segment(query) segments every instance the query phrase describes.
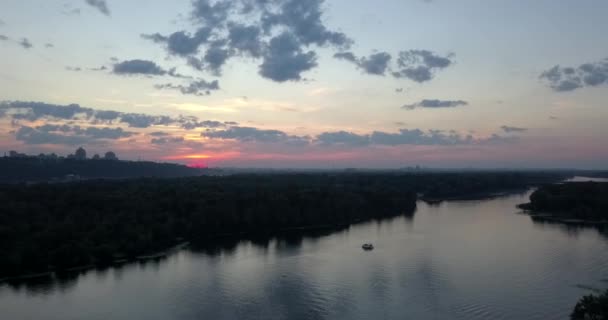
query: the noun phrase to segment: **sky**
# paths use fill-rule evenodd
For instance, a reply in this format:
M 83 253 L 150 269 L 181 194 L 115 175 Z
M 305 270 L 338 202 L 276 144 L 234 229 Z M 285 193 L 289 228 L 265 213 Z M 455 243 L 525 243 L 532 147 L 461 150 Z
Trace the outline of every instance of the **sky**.
M 608 168 L 608 43 L 606 39 L 608 2 L 601 0 L 511 0 L 382 0 L 181 0 L 165 1 L 123 0 L 5 0 L 0 3 L 0 150 L 67 155 L 82 145 L 91 155 L 112 150 L 122 159 L 163 161 L 214 167 L 398 168 L 411 166 L 465 168 Z

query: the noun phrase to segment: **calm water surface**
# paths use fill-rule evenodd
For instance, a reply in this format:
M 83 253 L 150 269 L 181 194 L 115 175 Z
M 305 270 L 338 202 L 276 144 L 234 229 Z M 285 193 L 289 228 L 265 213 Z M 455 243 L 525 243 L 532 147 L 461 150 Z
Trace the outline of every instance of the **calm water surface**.
M 0 319 L 329 319 L 565 319 L 578 299 L 592 289 L 608 288 L 608 238 L 593 229 L 569 229 L 562 225 L 538 224 L 516 210 L 515 205 L 527 201 L 528 193 L 483 201 L 446 202 L 435 207 L 420 202 L 414 216 L 355 225 L 347 230 L 312 237 L 235 242 L 214 250 L 183 250 L 161 261 L 126 265 L 120 268 L 86 272 L 67 279 L 18 285 L 0 284 Z M 372 241 L 377 249 L 370 252 L 362 251 L 360 245 Z

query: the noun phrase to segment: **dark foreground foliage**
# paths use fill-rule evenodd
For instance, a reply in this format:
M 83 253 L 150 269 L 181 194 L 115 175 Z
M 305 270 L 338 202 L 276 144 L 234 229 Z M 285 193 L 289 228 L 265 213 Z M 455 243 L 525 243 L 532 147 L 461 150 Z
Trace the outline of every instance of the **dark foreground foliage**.
M 572 313 L 570 318 L 573 320 L 604 320 L 608 319 L 608 290 L 598 295 L 587 295 L 580 299 L 576 305 Z
M 530 203 L 521 206 L 522 208 L 537 212 L 548 213 L 565 218 L 577 219 L 593 221 L 603 221 L 608 220 L 608 183 L 600 182 L 570 182 L 570 183 L 547 185 L 540 188 L 533 193 L 530 198 Z
M 118 259 L 127 259 L 165 249 L 185 240 L 205 243 L 225 234 L 254 233 L 272 234 L 285 229 L 315 227 L 345 227 L 353 222 L 413 213 L 416 203 L 416 193 L 432 193 L 436 195 L 465 195 L 471 192 L 506 189 L 556 181 L 564 176 L 554 173 L 440 173 L 418 174 L 388 173 L 319 173 L 315 174 L 286 174 L 238 175 L 222 177 L 197 177 L 173 179 L 101 180 L 61 184 L 9 185 L 0 188 L 0 276 L 68 269 L 75 266 L 108 264 Z

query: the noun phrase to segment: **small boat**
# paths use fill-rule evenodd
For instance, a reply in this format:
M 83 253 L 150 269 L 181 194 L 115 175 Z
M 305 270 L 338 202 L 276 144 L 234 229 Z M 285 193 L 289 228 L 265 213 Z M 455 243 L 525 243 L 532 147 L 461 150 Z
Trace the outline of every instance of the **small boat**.
M 370 243 L 366 243 L 362 245 L 362 249 L 367 251 L 375 249 L 374 248 L 374 246 Z

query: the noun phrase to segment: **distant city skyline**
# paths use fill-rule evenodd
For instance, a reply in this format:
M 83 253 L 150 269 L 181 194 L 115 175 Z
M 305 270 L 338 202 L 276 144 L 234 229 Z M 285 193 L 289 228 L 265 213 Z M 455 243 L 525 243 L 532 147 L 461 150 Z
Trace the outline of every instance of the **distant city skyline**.
M 8 0 L 0 3 L 0 59 L 4 61 L 0 76 L 0 148 L 32 154 L 46 153 L 69 154 L 80 146 L 101 153 L 112 149 L 123 159 L 164 161 L 219 167 L 338 168 L 396 168 L 412 166 L 463 168 L 561 168 L 606 169 L 608 161 L 608 89 L 608 44 L 604 39 L 608 3 L 600 0 L 580 1 L 505 1 L 389 0 L 382 2 L 334 0 L 203 0 L 149 1 L 83 0 L 63 1 Z

